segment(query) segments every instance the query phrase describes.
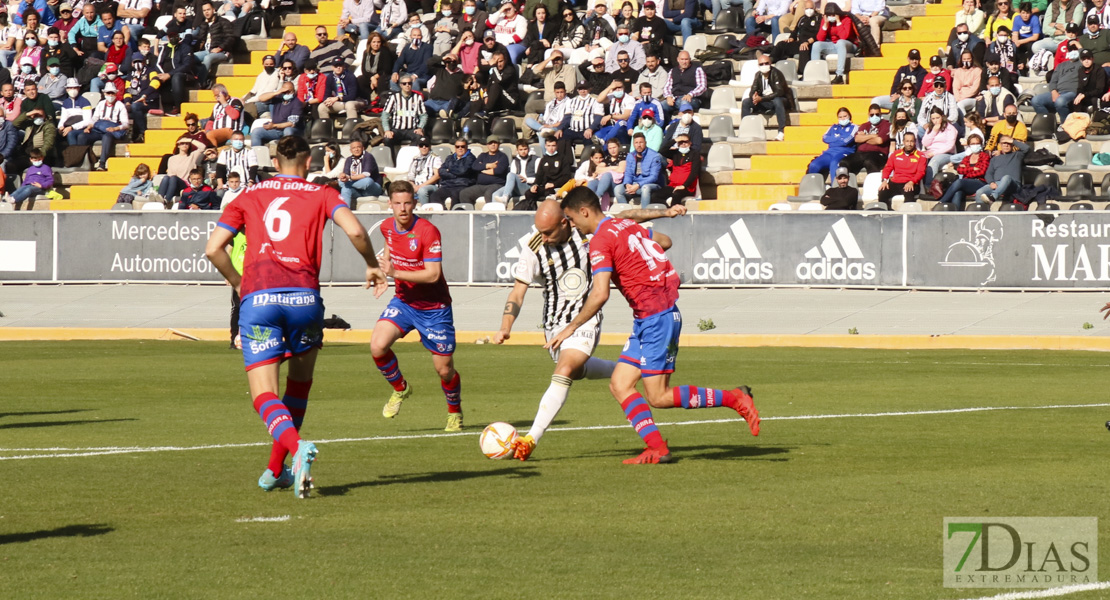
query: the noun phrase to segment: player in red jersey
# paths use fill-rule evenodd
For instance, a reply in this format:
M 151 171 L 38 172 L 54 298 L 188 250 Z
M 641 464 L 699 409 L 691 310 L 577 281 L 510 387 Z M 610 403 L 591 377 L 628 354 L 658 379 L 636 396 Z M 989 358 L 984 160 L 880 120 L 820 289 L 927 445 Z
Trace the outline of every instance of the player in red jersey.
M 318 289 L 325 223 L 330 218 L 344 231 L 367 264 L 366 283 L 380 297 L 387 288 L 386 276 L 380 267 L 366 231 L 334 189 L 305 181 L 310 162 L 310 149 L 303 137 L 291 136 L 278 141 L 274 163 L 280 174 L 248 189 L 226 207 L 206 246 L 206 256 L 241 296 L 241 308 L 239 324 L 248 381 L 255 410 L 260 414 L 274 440 L 268 468 L 258 482 L 264 490 L 293 487 L 298 498 L 306 498 L 312 485 L 310 470 L 318 452 L 314 445 L 298 436 L 310 392 L 318 349 L 322 346 L 324 308 Z M 242 277 L 235 269 L 226 248 L 240 230 L 252 241 L 244 260 Z M 284 397 L 278 399 L 280 363 L 287 359 L 289 367 Z M 284 462 L 288 453 L 294 454 L 292 470 L 285 469 Z
M 602 213 L 598 197 L 586 187 L 571 190 L 561 202 L 565 215 L 582 234 L 594 234 L 589 243 L 592 274 L 592 290 L 578 315 L 547 344 L 555 349 L 577 329 L 598 313 L 608 299 L 611 281 L 620 290 L 633 310 L 634 326 L 610 380 L 610 391 L 620 403 L 628 419 L 648 447 L 638 456 L 627 460 L 624 464 L 637 464 L 671 462 L 671 453 L 652 419 L 651 408 L 697 408 L 726 407 L 734 409 L 746 420 L 753 435 L 759 435 L 760 420 L 748 387 L 742 386 L 729 391 L 686 385 L 670 387 L 669 380 L 674 368 L 682 322 L 677 306 L 679 277 L 663 250 L 643 227 L 631 220 L 607 217 Z M 644 394 L 637 392 L 637 384 L 643 378 Z
M 413 214 L 415 204 L 413 187 L 408 181 L 398 181 L 390 185 L 390 207 L 394 216 L 382 222 L 381 230 L 386 242 L 383 266 L 389 276 L 394 278 L 396 294 L 380 316 L 372 335 L 371 348 L 375 364 L 394 390 L 382 413 L 385 418 L 394 418 L 398 413 L 403 401 L 411 396 L 411 387 L 401 373 L 396 355 L 390 350 L 393 344 L 412 330 L 417 330 L 426 349 L 432 353 L 434 367 L 440 378 L 448 409 L 446 432 L 456 432 L 462 430 L 461 379 L 454 367 L 455 334 L 450 294 L 442 272 L 442 248 L 439 230 L 428 221 Z

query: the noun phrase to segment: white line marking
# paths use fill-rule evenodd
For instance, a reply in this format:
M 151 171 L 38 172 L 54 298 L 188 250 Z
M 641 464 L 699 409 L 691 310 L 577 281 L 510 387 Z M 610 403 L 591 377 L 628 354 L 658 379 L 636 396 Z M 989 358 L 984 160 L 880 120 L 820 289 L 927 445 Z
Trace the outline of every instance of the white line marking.
M 130 447 L 46 448 L 0 448 L 0 452 L 59 452 L 55 454 L 35 454 L 11 456 L 0 456 L 0 461 L 53 458 L 87 457 L 120 454 L 132 454 L 271 446 L 272 442 L 260 442 L 182 446 Z M 916 416 L 999 411 L 1092 408 L 1110 407 L 1110 402 L 1075 405 L 1010 406 L 887 412 L 762 417 L 761 421 L 779 421 Z M 422 434 L 325 439 L 313 441 L 317 444 L 445 438 L 480 435 L 479 431 L 471 432 Z M 742 420 L 737 418 L 672 422 L 655 422 L 659 426 L 679 426 L 732 423 Z M 593 431 L 629 428 L 628 423 L 618 425 L 603 425 L 572 427 L 553 427 L 547 431 Z
M 271 517 L 262 517 L 242 518 L 236 519 L 236 523 L 258 523 L 281 522 L 289 521 L 292 517 L 289 515 L 283 515 L 285 516 Z
M 1110 589 L 1110 582 L 1098 582 L 1094 583 L 1071 585 L 1041 590 L 1037 590 L 1018 592 L 1010 592 L 987 597 L 982 597 L 968 600 L 1029 600 L 1055 597 L 1090 591 Z

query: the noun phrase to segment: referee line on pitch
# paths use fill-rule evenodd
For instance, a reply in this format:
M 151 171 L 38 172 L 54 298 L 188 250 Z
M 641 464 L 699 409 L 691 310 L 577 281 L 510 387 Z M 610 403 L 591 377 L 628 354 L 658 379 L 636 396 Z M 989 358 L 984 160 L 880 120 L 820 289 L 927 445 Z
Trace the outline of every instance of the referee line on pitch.
M 64 448 L 60 447 L 40 448 L 0 448 L 0 452 L 47 452 L 51 454 L 27 454 L 12 456 L 0 456 L 0 461 L 11 460 L 24 460 L 44 458 L 66 458 L 100 456 L 119 454 L 132 454 L 271 446 L 272 442 L 258 442 L 218 444 L 190 446 L 153 446 Z M 1110 407 L 1110 402 L 1074 405 L 1006 406 L 888 412 L 782 416 L 763 417 L 761 421 L 782 421 L 920 416 L 1000 411 L 1090 408 Z M 312 440 L 317 444 L 447 438 L 465 436 L 477 436 L 481 432 L 471 432 L 397 435 Z M 626 423 L 618 425 L 603 425 L 572 427 L 553 427 L 548 430 L 566 432 L 623 429 L 630 426 Z M 679 426 L 732 423 L 743 420 L 734 418 L 672 422 L 656 422 L 660 426 Z
M 1032 600 L 1056 597 L 1090 591 L 1094 591 L 1110 589 L 1110 582 L 1096 582 L 1092 583 L 1071 585 L 1045 589 L 1016 592 L 1009 592 L 991 596 L 986 596 L 967 600 Z

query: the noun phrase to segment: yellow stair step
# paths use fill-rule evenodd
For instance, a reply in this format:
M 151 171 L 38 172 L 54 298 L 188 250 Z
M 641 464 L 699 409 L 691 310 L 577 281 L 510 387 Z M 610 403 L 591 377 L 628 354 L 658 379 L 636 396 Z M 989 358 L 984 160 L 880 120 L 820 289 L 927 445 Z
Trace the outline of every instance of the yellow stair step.
M 799 183 L 806 172 L 803 170 L 775 171 L 733 171 L 732 176 L 733 184 L 794 184 Z
M 699 202 L 698 211 L 726 211 L 730 212 L 743 211 L 764 211 L 769 210 L 770 206 L 780 201 L 770 200 L 726 200 L 719 199 Z
M 829 113 L 836 114 L 842 106 L 846 108 L 852 113 L 853 120 L 859 115 L 865 115 L 871 103 L 871 96 L 866 98 L 822 98 L 817 101 L 817 113 Z
M 960 10 L 961 6 L 960 4 L 953 2 L 946 2 L 941 4 L 934 4 L 926 5 L 926 16 L 953 16 Z
M 875 85 L 882 84 L 889 90 L 890 85 L 897 72 L 895 69 L 868 69 L 870 70 L 856 71 L 850 74 L 850 86 L 861 85 Z
M 159 159 L 162 155 L 171 153 L 174 145 L 173 141 L 163 144 L 157 143 L 129 144 L 127 149 L 131 156 L 137 158 L 154 158 Z
M 865 98 L 870 99 L 880 95 L 888 95 L 889 91 L 889 81 L 886 83 L 857 83 L 854 77 L 850 85 L 842 85 L 832 86 L 833 98 Z
M 121 171 L 125 172 L 129 175 L 133 173 L 136 167 L 140 164 L 147 164 L 151 169 L 155 173 L 159 164 L 159 160 L 152 157 L 112 157 L 108 159 L 108 171 Z
M 88 185 L 126 185 L 129 181 L 134 171 L 128 172 L 118 169 L 106 171 L 93 171 L 88 173 Z
M 884 56 L 880 57 L 867 57 L 863 59 L 865 70 L 881 69 L 882 70 L 895 70 L 907 64 L 907 56 L 908 52 L 904 52 L 899 55 L 887 54 L 884 44 Z
M 84 208 L 75 208 L 72 210 L 84 210 L 101 208 L 105 209 L 110 208 L 114 204 L 116 199 L 123 184 L 116 185 L 92 185 L 74 186 L 70 191 L 70 201 L 75 202 L 79 201 L 87 203 L 100 203 L 100 206 L 88 206 Z
M 777 156 L 790 155 L 807 155 L 811 158 L 822 151 L 827 145 L 819 140 L 816 141 L 808 140 L 806 141 L 797 141 L 767 142 L 765 151 L 767 155 Z
M 829 125 L 803 126 L 790 126 L 785 129 L 785 142 L 808 142 L 806 143 L 820 142 L 828 129 Z
M 115 200 L 118 195 L 118 189 L 117 194 L 109 200 L 99 199 L 77 200 L 53 200 L 50 204 L 50 209 L 57 211 L 76 211 L 99 210 L 108 210 L 115 204 Z
M 950 29 L 943 31 L 925 29 L 919 30 L 915 29 L 898 31 L 895 34 L 895 43 L 911 43 L 925 45 L 934 44 L 943 47 L 947 40 Z M 925 48 L 919 48 L 923 54 L 926 54 Z M 885 43 L 883 50 L 885 55 L 886 50 Z M 934 53 L 928 52 L 929 56 Z
M 165 128 L 156 130 L 152 129 L 147 131 L 145 135 L 145 143 L 158 145 L 171 148 L 176 140 L 186 131 L 183 129 L 171 129 Z
M 797 194 L 798 186 L 794 185 L 730 185 L 718 186 L 717 191 L 718 201 L 765 201 L 771 203 L 785 201 L 786 197 Z M 747 210 L 761 210 L 764 208 L 751 208 Z
M 798 170 L 805 171 L 812 160 L 812 158 L 825 149 L 822 147 L 810 154 L 804 156 L 800 155 L 788 155 L 784 156 L 768 155 L 756 155 L 751 158 L 751 170 L 779 171 L 792 170 Z

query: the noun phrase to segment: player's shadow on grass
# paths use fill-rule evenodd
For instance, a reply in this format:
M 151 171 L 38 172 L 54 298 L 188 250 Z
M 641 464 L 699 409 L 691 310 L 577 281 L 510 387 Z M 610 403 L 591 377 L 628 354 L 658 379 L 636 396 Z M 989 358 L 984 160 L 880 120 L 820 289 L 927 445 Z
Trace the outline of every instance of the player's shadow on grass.
M 676 462 L 691 460 L 725 460 L 748 459 L 771 461 L 786 461 L 791 459 L 784 456 L 776 457 L 790 452 L 795 448 L 786 446 L 733 446 L 715 445 L 681 446 L 670 444 L 670 449 Z M 641 450 L 631 447 L 627 449 L 618 449 L 601 451 L 562 457 L 546 458 L 541 459 L 545 461 L 572 460 L 587 457 L 594 458 L 617 457 L 629 458 L 637 455 Z
M 24 543 L 48 538 L 71 537 L 90 537 L 102 535 L 112 532 L 114 528 L 104 524 L 78 524 L 51 529 L 20 533 L 0 534 L 0 546 L 15 543 Z
M 136 421 L 139 419 L 131 418 L 119 418 L 117 419 L 94 419 L 63 421 L 47 421 L 18 423 L 0 424 L 0 430 L 7 429 L 32 428 L 80 425 L 131 421 Z
M 90 411 L 92 409 L 70 409 L 66 410 L 44 411 L 3 412 L 0 412 L 0 418 L 49 415 L 53 415 L 70 414 Z
M 531 426 L 531 421 L 524 421 L 520 422 L 510 422 L 510 425 L 517 429 L 518 432 L 526 432 Z M 442 432 L 444 429 L 437 427 L 429 427 L 431 428 L 413 429 L 412 432 Z M 555 419 L 550 426 L 554 427 L 566 425 L 572 423 L 568 420 L 561 420 Z M 476 431 L 468 430 L 467 433 L 473 433 L 477 434 L 481 431 Z
M 449 483 L 477 478 L 494 477 L 525 478 L 539 476 L 540 472 L 530 466 L 519 466 L 491 470 L 477 471 L 453 471 L 409 474 L 385 475 L 373 480 L 333 486 L 316 487 L 316 492 L 321 496 L 342 496 L 355 489 L 388 485 L 415 483 Z

